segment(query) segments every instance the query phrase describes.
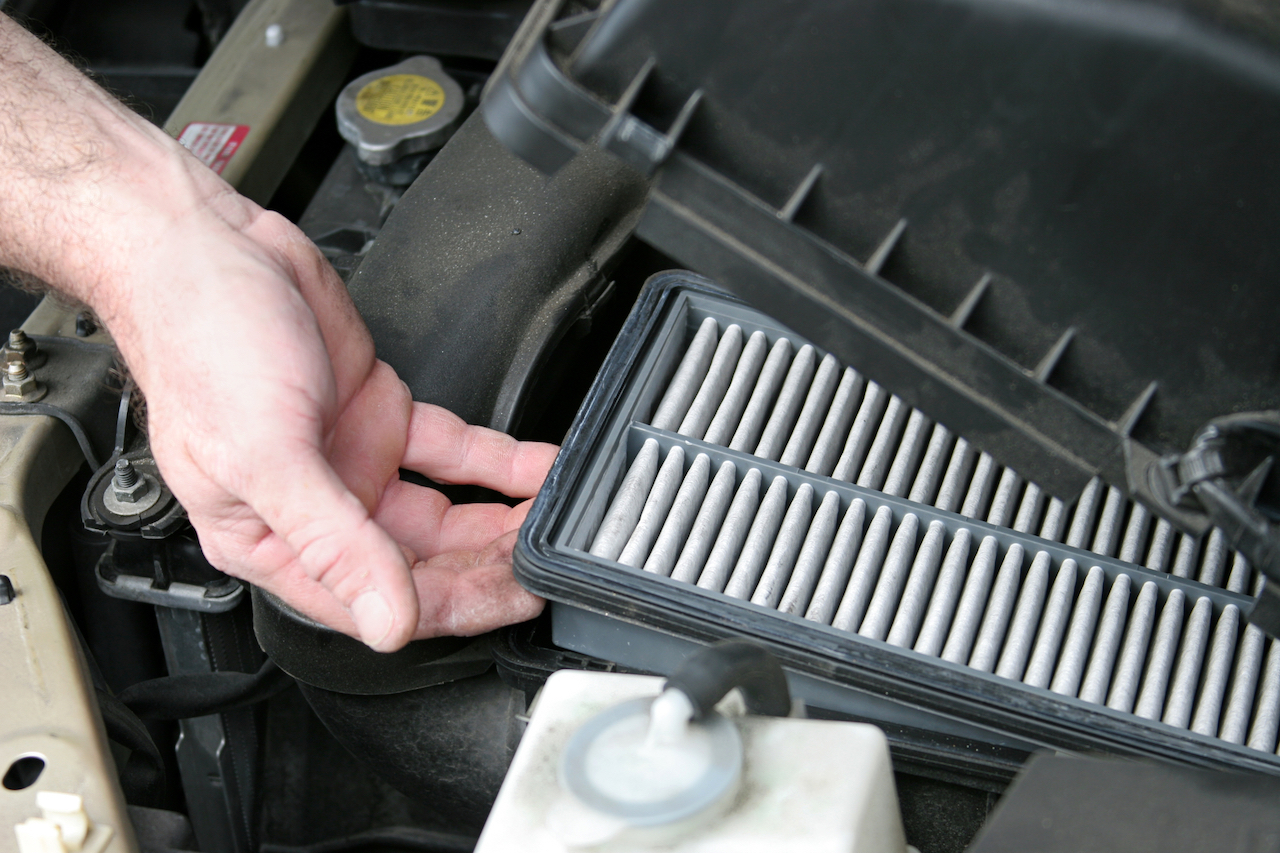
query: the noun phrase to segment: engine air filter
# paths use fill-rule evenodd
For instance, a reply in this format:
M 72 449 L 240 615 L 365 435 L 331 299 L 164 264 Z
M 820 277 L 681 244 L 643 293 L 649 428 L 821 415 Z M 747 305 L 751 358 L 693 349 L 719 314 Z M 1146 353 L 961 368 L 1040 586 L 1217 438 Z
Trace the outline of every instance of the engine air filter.
M 1280 648 L 1242 618 L 1262 579 L 1217 531 L 1197 542 L 1096 479 L 1070 508 L 845 364 L 689 273 L 666 273 L 650 282 L 592 390 L 521 536 L 515 564 L 525 585 L 552 600 L 556 644 L 660 672 L 677 664 L 680 644 L 743 635 L 770 644 L 792 669 L 794 690 L 816 706 L 1001 747 L 1107 751 L 1280 772 L 1275 752 L 1280 718 Z

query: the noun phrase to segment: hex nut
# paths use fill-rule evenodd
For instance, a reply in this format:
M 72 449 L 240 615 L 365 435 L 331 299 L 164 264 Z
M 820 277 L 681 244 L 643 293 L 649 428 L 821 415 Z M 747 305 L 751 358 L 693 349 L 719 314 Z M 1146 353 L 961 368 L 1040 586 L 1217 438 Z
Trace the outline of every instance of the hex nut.
M 113 480 L 111 487 L 116 498 L 123 503 L 136 503 L 152 487 L 151 479 L 145 474 L 140 473 L 135 482 L 129 486 L 122 486 Z
M 47 392 L 47 388 L 42 383 L 38 382 L 32 373 L 26 369 L 25 363 L 21 361 L 19 355 L 19 360 L 8 362 L 4 373 L 1 397 L 6 401 L 13 402 L 34 402 L 43 398 Z M 14 366 L 21 366 L 21 370 L 14 370 Z
M 33 369 L 41 366 L 47 359 L 46 354 L 40 349 L 35 340 L 31 339 L 22 329 L 13 329 L 3 346 L 3 360 L 6 366 L 9 362 L 18 361 L 25 362 L 26 366 Z
M 136 483 L 128 487 L 118 486 L 114 480 L 109 482 L 103 494 L 103 503 L 106 509 L 115 515 L 124 516 L 140 515 L 155 506 L 162 496 L 162 490 L 155 478 L 148 474 L 138 471 Z

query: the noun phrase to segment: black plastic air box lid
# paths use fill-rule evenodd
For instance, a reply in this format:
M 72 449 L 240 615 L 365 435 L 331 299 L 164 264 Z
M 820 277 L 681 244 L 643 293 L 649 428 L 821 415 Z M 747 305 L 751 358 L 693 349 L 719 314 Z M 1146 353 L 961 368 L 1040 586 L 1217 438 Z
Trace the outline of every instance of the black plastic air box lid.
M 1196 428 L 1225 413 L 1279 407 L 1280 203 L 1280 6 L 1200 0 L 862 0 L 852 3 L 757 0 L 618 0 L 597 13 L 560 20 L 521 47 L 487 97 L 484 117 L 499 139 L 534 164 L 552 172 L 584 145 L 599 145 L 655 176 L 638 235 L 816 342 L 1059 496 L 1070 499 L 1095 473 L 1147 502 L 1146 469 L 1155 454 L 1184 450 Z
M 1087 569 L 1098 566 L 1109 583 L 1123 573 L 1137 585 L 1152 584 L 1163 602 L 1176 590 L 1192 601 L 1208 600 L 1216 625 L 1229 608 L 1243 608 L 1249 597 L 1175 577 L 968 518 L 648 426 L 656 401 L 702 316 L 787 336 L 786 330 L 690 273 L 663 273 L 650 280 L 603 366 L 521 531 L 514 561 L 518 579 L 531 590 L 552 600 L 557 645 L 659 672 L 674 667 L 689 644 L 743 635 L 769 644 L 821 708 L 850 709 L 865 717 L 984 741 L 993 749 L 1047 745 L 1057 749 L 1148 756 L 1207 766 L 1250 768 L 1278 774 L 1280 763 L 1273 755 L 1052 692 L 766 608 L 586 553 L 639 444 L 653 438 L 666 450 L 678 445 L 711 458 L 713 470 L 725 460 L 750 467 L 787 478 L 791 495 L 806 482 L 822 493 L 837 492 L 844 507 L 856 498 L 866 502 L 870 513 L 887 506 L 896 520 L 915 513 L 923 526 L 933 520 L 1000 542 L 1002 554 L 1018 542 L 1031 554 L 1045 551 L 1057 567 L 1067 557 L 1079 563 L 1078 589 Z
M 349 7 L 348 15 L 353 35 L 360 44 L 384 50 L 498 60 L 532 5 L 531 0 L 346 0 Z

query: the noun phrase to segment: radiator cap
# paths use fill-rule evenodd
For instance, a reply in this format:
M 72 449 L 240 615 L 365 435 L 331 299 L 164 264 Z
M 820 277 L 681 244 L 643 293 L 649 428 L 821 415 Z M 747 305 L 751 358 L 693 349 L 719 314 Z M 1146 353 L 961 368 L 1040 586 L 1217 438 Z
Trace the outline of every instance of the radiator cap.
M 385 166 L 409 155 L 439 149 L 453 132 L 465 104 L 465 96 L 459 84 L 446 74 L 438 60 L 425 56 L 414 56 L 396 65 L 360 76 L 342 90 L 336 102 L 337 123 L 341 136 L 353 145 L 360 161 L 372 166 Z

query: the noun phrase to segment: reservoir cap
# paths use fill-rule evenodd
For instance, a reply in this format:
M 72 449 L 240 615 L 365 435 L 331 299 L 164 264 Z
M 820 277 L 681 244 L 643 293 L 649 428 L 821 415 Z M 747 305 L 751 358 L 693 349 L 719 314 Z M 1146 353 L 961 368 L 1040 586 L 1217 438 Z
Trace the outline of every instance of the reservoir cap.
M 725 800 L 736 791 L 742 772 L 742 741 L 734 723 L 714 711 L 696 722 L 680 723 L 671 735 L 655 738 L 652 713 L 662 704 L 659 700 L 643 698 L 625 702 L 595 716 L 578 730 L 569 741 L 561 758 L 560 775 L 562 785 L 583 804 L 601 814 L 631 826 L 660 826 L 690 818 Z
M 441 147 L 452 133 L 465 106 L 465 96 L 459 84 L 446 74 L 438 61 L 428 56 L 414 56 L 396 65 L 360 76 L 345 87 L 338 97 L 336 107 L 338 127 L 342 136 L 354 146 L 359 159 L 368 165 L 383 166 L 407 156 Z

